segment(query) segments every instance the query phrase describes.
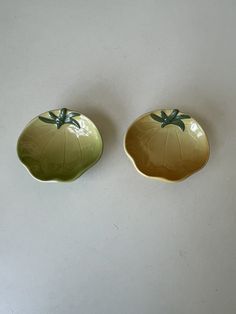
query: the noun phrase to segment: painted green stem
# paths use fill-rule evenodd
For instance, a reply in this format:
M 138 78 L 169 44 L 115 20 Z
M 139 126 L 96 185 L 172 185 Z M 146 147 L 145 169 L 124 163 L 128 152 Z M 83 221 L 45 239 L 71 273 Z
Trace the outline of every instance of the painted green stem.
M 163 128 L 168 125 L 171 124 L 175 125 L 181 128 L 183 132 L 185 129 L 185 125 L 183 121 L 181 120 L 192 118 L 188 115 L 183 114 L 179 114 L 179 110 L 178 109 L 174 109 L 170 114 L 169 116 L 163 111 L 161 111 L 161 117 L 153 113 L 151 113 L 151 115 L 152 119 L 160 123 L 161 123 L 161 127 Z
M 60 111 L 59 116 L 57 116 L 51 111 L 48 112 L 50 118 L 39 116 L 39 119 L 43 122 L 51 124 L 55 124 L 57 127 L 58 130 L 63 124 L 71 124 L 78 128 L 80 128 L 80 125 L 78 121 L 74 119 L 75 116 L 79 116 L 80 114 L 75 112 L 71 112 L 67 113 L 68 110 L 66 108 L 62 108 Z

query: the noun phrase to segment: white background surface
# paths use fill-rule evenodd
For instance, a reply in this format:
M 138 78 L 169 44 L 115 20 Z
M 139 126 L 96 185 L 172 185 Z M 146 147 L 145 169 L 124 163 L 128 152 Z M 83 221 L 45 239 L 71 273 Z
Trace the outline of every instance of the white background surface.
M 0 0 L 0 93 L 1 97 L 0 136 L 1 143 L 0 168 L 1 197 L 0 208 L 0 314 L 231 314 L 236 314 L 236 269 L 235 154 L 236 44 L 235 40 L 236 18 L 236 1 L 166 1 L 104 1 L 56 1 Z M 41 183 L 33 179 L 16 158 L 16 141 L 21 131 L 29 120 L 40 113 L 62 105 L 80 111 L 94 120 L 103 135 L 105 147 L 102 159 L 78 180 L 70 184 Z M 128 126 L 139 115 L 152 109 L 176 107 L 198 119 L 209 136 L 211 147 L 211 159 L 203 170 L 181 183 L 169 184 L 147 179 L 138 174 L 122 149 L 123 136 Z

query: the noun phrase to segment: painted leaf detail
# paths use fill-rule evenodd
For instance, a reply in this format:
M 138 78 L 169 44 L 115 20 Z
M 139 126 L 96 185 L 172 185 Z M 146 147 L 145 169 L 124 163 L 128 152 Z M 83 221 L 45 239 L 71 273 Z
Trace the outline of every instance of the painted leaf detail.
M 163 111 L 161 111 L 161 116 L 163 120 L 167 118 L 167 116 L 165 112 Z
M 59 115 L 59 118 L 64 120 L 66 115 L 67 109 L 66 108 L 62 108 Z
M 176 119 L 187 119 L 192 118 L 188 115 L 183 114 L 178 116 L 177 115 Z
M 192 118 L 188 115 L 184 114 L 177 115 L 179 114 L 179 110 L 178 109 L 174 109 L 170 114 L 169 116 L 163 111 L 161 111 L 161 117 L 153 113 L 150 114 L 152 118 L 156 121 L 161 123 L 161 127 L 163 128 L 168 125 L 171 124 L 175 125 L 181 128 L 183 132 L 185 129 L 185 125 L 182 119 L 187 119 Z
M 72 124 L 79 128 L 80 128 L 80 124 L 78 123 L 79 122 L 74 119 L 72 117 L 70 120 Z
M 49 114 L 52 119 L 57 119 L 57 116 L 51 111 L 49 111 Z
M 178 109 L 174 109 L 171 114 L 170 114 L 168 118 L 169 118 L 169 122 L 170 121 L 174 120 L 179 112 L 179 110 Z
M 67 115 L 72 118 L 76 116 L 80 116 L 80 113 L 72 112 L 71 112 Z
M 39 116 L 39 119 L 44 122 L 46 123 L 55 124 L 57 123 L 55 121 L 45 117 Z
M 80 128 L 80 125 L 77 120 L 73 119 L 73 117 L 78 116 L 81 114 L 74 112 L 70 112 L 68 115 L 67 112 L 68 111 L 66 108 L 62 108 L 60 111 L 59 116 L 58 116 L 51 111 L 48 112 L 48 113 L 51 118 L 51 119 L 44 117 L 39 116 L 39 119 L 45 123 L 56 124 L 58 130 L 64 124 L 71 124 L 79 128 Z
M 163 119 L 157 115 L 153 113 L 151 113 L 151 117 L 155 120 L 159 122 L 163 122 Z

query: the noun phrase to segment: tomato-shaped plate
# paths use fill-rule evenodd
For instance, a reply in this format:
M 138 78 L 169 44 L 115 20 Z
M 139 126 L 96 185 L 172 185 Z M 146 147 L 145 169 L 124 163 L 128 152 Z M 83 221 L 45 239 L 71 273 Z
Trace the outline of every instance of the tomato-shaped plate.
M 138 118 L 129 128 L 126 134 L 124 143 L 126 152 L 133 162 L 137 170 L 142 174 L 146 176 L 166 181 L 171 181 L 173 182 L 182 180 L 186 178 L 203 167 L 209 159 L 209 146 L 206 134 L 198 122 L 188 115 L 180 112 L 176 109 L 172 110 L 168 109 L 164 109 L 147 113 Z
M 92 121 L 84 115 L 65 108 L 61 109 L 53 110 L 44 113 L 30 121 L 21 134 L 18 140 L 17 147 L 17 151 L 19 158 L 33 176 L 37 179 L 43 181 L 71 181 L 76 179 L 84 172 L 98 161 L 101 156 L 103 148 L 103 144 L 101 136 L 98 130 Z

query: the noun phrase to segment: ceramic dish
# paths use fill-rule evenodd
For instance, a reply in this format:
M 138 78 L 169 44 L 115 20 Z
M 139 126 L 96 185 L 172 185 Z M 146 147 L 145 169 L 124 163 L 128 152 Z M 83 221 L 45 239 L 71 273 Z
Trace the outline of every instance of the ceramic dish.
M 193 174 L 204 166 L 208 160 L 209 156 L 209 146 L 206 134 L 198 122 L 188 115 L 183 113 L 176 109 L 172 110 L 168 109 L 165 109 L 147 113 L 139 117 L 129 128 L 125 136 L 124 144 L 126 152 L 133 162 L 134 165 L 139 172 L 145 176 L 173 182 L 182 180 Z
M 92 121 L 82 114 L 63 108 L 46 112 L 30 121 L 21 134 L 18 140 L 17 147 L 17 151 L 19 158 L 33 176 L 37 179 L 43 181 L 69 181 L 74 180 L 98 161 L 102 153 L 103 145 L 101 136 L 98 130 Z

